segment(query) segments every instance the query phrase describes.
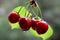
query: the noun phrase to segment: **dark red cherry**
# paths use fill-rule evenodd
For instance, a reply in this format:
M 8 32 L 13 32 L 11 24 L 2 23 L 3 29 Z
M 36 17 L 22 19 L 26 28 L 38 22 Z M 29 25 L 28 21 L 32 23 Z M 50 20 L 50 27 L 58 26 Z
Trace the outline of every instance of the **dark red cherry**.
M 41 22 L 38 22 L 36 27 L 35 30 L 36 30 L 38 34 L 45 34 L 43 33 L 47 32 L 48 28 L 48 23 L 44 21 L 39 21 Z
M 18 21 L 20 17 L 16 12 L 12 12 L 10 13 L 9 14 L 8 19 L 11 23 L 15 23 L 18 22 Z
M 31 26 L 34 31 L 36 26 L 37 26 L 37 22 L 39 22 L 39 20 L 37 20 L 34 18 L 32 18 L 31 22 Z
M 19 19 L 19 24 L 22 30 L 25 31 L 29 30 L 29 29 L 31 26 L 31 20 L 25 17 L 23 17 Z

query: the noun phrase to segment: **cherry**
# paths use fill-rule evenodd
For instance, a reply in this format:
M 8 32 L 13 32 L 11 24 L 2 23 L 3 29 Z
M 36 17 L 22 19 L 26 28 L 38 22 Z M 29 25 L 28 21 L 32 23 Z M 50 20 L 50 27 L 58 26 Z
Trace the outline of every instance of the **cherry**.
M 48 23 L 44 21 L 39 21 L 41 22 L 38 22 L 36 27 L 35 30 L 36 30 L 38 34 L 45 34 L 43 33 L 47 32 L 48 28 Z
M 31 22 L 31 26 L 34 31 L 36 26 L 37 26 L 37 22 L 39 22 L 39 20 L 37 20 L 34 18 L 32 18 Z
M 9 14 L 8 19 L 11 23 L 15 23 L 18 22 L 18 21 L 20 17 L 16 12 L 12 12 L 10 13 Z
M 23 17 L 19 19 L 19 25 L 23 31 L 25 31 L 29 30 L 31 24 L 31 20 L 25 17 Z

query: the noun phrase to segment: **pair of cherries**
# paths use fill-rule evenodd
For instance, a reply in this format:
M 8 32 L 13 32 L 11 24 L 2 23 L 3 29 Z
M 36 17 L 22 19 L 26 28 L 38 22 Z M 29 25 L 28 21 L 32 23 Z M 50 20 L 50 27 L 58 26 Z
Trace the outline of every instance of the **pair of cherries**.
M 42 20 L 38 20 L 34 18 L 30 19 L 26 17 L 21 17 L 15 12 L 11 12 L 8 17 L 8 19 L 11 23 L 15 23 L 18 22 L 20 27 L 23 31 L 26 31 L 30 29 L 31 26 L 33 30 L 34 30 L 39 34 L 45 34 L 43 33 L 47 32 L 48 28 L 48 23 Z
M 31 24 L 31 20 L 25 17 L 20 17 L 16 12 L 13 12 L 9 13 L 9 14 L 8 18 L 9 22 L 14 23 L 18 22 L 19 24 L 19 25 L 23 31 L 25 31 L 29 30 Z

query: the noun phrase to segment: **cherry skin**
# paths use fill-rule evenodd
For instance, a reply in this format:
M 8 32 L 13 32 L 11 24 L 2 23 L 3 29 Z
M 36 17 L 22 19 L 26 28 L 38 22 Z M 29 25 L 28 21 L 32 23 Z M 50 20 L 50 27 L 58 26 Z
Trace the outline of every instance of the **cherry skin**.
M 37 23 L 37 25 L 35 29 L 36 30 L 38 34 L 45 34 L 43 33 L 47 32 L 48 28 L 48 23 L 44 21 L 41 20 L 41 21 Z
M 8 19 L 11 23 L 15 23 L 18 22 L 18 21 L 20 17 L 16 12 L 12 12 L 10 13 L 9 14 Z
M 39 20 L 37 20 L 34 18 L 32 18 L 31 21 L 31 26 L 34 31 L 36 26 L 37 26 L 37 22 L 39 22 Z
M 23 17 L 19 19 L 19 25 L 23 31 L 25 31 L 29 30 L 31 26 L 30 27 L 31 23 L 31 20 L 25 17 Z

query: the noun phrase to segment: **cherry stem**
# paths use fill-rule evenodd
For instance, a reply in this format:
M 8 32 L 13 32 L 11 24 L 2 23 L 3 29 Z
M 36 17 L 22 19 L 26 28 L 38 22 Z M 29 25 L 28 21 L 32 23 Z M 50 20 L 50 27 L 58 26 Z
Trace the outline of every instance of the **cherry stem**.
M 38 17 L 38 12 L 36 14 L 33 9 L 37 7 L 32 7 L 34 8 L 30 7 L 30 11 L 32 11 L 33 15 L 37 17 L 38 19 L 39 15 Z M 39 11 L 37 9 L 35 10 Z
M 35 16 L 39 16 L 37 15 L 35 15 L 37 14 L 32 10 L 32 11 Z
M 33 14 L 37 19 L 39 17 L 38 14 L 36 14 L 33 10 L 33 8 L 29 9 L 31 10 Z
M 31 9 L 33 8 L 29 9 L 29 11 L 31 10 L 32 11 L 34 15 L 38 17 L 38 12 L 37 14 L 32 10 Z M 29 12 L 28 15 L 26 16 L 26 12 L 25 11 L 25 15 L 27 18 L 29 16 Z M 29 1 L 24 4 L 29 4 L 30 2 Z M 27 5 L 27 10 L 29 7 L 29 5 Z M 39 9 L 39 8 L 38 7 L 38 9 Z
M 37 5 L 38 10 L 36 11 L 40 11 L 39 12 L 42 20 L 42 13 L 40 8 L 38 4 Z M 37 14 L 32 10 L 30 11 L 32 11 L 34 15 L 38 17 L 38 12 Z M 25 3 L 25 4 L 29 4 L 29 1 Z M 27 5 L 27 9 L 29 6 L 30 5 Z M 29 12 L 27 16 L 28 18 L 29 14 Z M 26 13 L 25 11 L 25 15 L 26 17 Z M 31 9 L 32 9 L 32 8 L 31 7 Z
M 27 16 L 27 13 L 25 11 L 25 16 L 28 17 L 29 16 L 29 12 Z M 29 8 L 29 4 L 27 4 L 26 8 L 27 6 L 27 9 Z M 29 11 L 27 11 L 27 12 L 28 12 Z
M 21 6 L 18 12 L 17 12 L 19 16 L 19 13 L 22 8 Z M 29 2 L 26 2 L 25 4 L 28 4 Z M 26 14 L 26 13 L 25 14 Z M 25 15 L 26 16 L 26 15 Z
M 29 6 L 29 1 L 25 3 L 24 6 L 26 6 L 27 10 Z M 29 12 L 27 16 L 27 13 L 25 11 L 25 16 L 28 17 L 29 16 Z
M 36 8 L 37 12 L 38 10 L 37 14 L 32 10 L 31 10 L 35 16 L 39 17 L 38 14 L 39 16 L 38 11 L 40 13 L 41 20 L 42 18 L 42 13 L 40 8 L 37 2 L 36 1 L 37 5 L 37 10 Z M 32 8 L 31 7 L 31 9 L 32 9 Z
M 29 11 L 29 12 L 27 16 L 28 17 L 30 12 L 30 8 Z M 29 8 L 29 5 L 26 7 Z
M 40 8 L 38 4 L 37 3 L 38 6 L 37 7 L 39 11 L 41 19 L 43 19 L 42 16 L 41 8 Z
M 19 16 L 19 13 L 22 8 L 20 7 L 19 11 L 17 12 Z

